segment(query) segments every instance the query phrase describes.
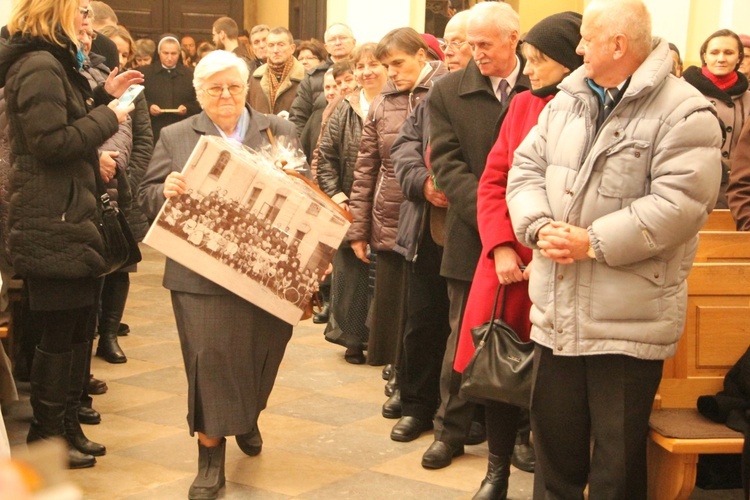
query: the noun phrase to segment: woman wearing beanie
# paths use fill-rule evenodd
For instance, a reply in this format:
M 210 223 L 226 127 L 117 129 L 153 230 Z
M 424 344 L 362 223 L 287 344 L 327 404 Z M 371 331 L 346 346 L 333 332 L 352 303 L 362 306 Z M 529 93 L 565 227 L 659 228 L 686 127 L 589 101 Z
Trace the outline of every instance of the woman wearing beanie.
M 733 151 L 737 144 L 741 130 L 750 111 L 750 96 L 747 77 L 738 71 L 744 56 L 742 41 L 738 35 L 731 30 L 723 29 L 712 34 L 705 40 L 700 49 L 702 68 L 691 66 L 684 71 L 683 78 L 698 90 L 715 106 L 726 138 L 722 150 L 722 179 L 719 196 L 715 208 L 727 208 L 727 189 Z
M 477 216 L 483 251 L 475 273 L 463 320 L 454 366 L 456 371 L 462 372 L 474 353 L 470 329 L 488 321 L 493 314 L 492 303 L 499 283 L 506 285 L 503 318 L 525 342 L 529 340 L 530 328 L 529 312 L 531 305 L 527 286 L 532 252 L 517 241 L 514 235 L 505 199 L 507 176 L 515 150 L 536 123 L 542 110 L 558 91 L 557 86 L 565 76 L 582 64 L 582 58 L 575 53 L 580 37 L 581 15 L 573 12 L 564 12 L 547 17 L 532 28 L 526 36 L 521 50 L 527 61 L 522 72 L 530 78 L 532 90 L 518 94 L 511 102 L 497 141 L 488 156 L 485 170 L 480 180 L 477 197 Z M 489 454 L 488 472 L 473 499 L 506 499 L 511 461 L 521 409 L 501 402 L 487 401 L 485 409 Z M 520 266 L 528 266 L 523 272 Z

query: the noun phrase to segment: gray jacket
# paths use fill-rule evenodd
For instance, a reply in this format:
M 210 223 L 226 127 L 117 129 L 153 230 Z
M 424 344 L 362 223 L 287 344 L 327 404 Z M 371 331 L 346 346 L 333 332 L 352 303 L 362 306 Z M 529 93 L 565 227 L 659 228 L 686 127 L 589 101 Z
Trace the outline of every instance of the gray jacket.
M 664 359 L 673 355 L 684 327 L 687 295 L 686 281 L 697 247 L 697 234 L 716 200 L 720 179 L 721 138 L 712 106 L 694 88 L 670 75 L 672 63 L 666 40 L 656 38 L 653 51 L 633 75 L 624 95 L 597 133 L 595 127 L 599 102 L 585 80 L 585 70 L 582 66 L 561 83 L 561 90 L 540 115 L 539 124 L 516 151 L 508 182 L 508 207 L 518 241 L 535 249 L 529 288 L 533 339 L 559 355 L 623 354 L 645 359 Z M 554 219 L 587 228 L 597 258 L 581 260 L 569 265 L 559 265 L 541 255 L 536 244 L 538 229 Z

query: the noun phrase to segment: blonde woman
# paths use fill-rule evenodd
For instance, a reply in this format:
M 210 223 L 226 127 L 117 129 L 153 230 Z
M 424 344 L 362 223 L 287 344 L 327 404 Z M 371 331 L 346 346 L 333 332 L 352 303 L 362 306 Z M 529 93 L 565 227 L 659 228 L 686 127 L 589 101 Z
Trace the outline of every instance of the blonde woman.
M 116 132 L 133 107 L 119 107 L 116 100 L 131 84 L 143 81 L 139 72 L 112 73 L 103 84 L 93 90 L 79 71 L 84 57 L 76 37 L 88 22 L 89 0 L 17 0 L 8 25 L 10 39 L 0 45 L 0 87 L 4 87 L 11 135 L 14 145 L 13 180 L 10 188 L 9 249 L 14 270 L 23 277 L 30 304 L 30 312 L 42 330 L 31 371 L 31 403 L 34 415 L 27 441 L 65 436 L 69 428 L 80 428 L 76 410 L 83 386 L 86 356 L 101 275 L 105 268 L 102 239 L 96 226 L 97 189 L 94 175 L 99 172 L 97 147 Z M 94 466 L 95 457 L 78 451 L 71 443 L 68 456 L 71 469 Z

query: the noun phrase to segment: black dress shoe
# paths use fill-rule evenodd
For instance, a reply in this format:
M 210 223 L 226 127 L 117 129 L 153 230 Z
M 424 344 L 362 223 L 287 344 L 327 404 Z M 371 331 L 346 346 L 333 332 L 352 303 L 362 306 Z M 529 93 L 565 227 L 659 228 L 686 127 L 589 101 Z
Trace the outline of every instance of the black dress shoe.
M 383 380 L 388 381 L 390 378 L 391 374 L 393 370 L 393 365 L 391 364 L 386 364 L 382 370 L 381 377 L 382 375 Z
M 452 458 L 460 456 L 464 454 L 464 447 L 461 446 L 454 448 L 450 445 L 441 441 L 434 441 L 423 455 L 421 464 L 423 468 L 432 469 L 440 469 L 448 466 L 452 463 Z
M 418 438 L 422 433 L 433 429 L 432 421 L 427 421 L 414 416 L 403 416 L 395 425 L 392 430 L 390 436 L 391 440 L 399 442 L 409 442 Z
M 328 322 L 329 318 L 330 309 L 330 305 L 326 302 L 320 312 L 314 315 L 312 321 L 316 324 L 324 324 Z
M 487 438 L 485 425 L 481 423 L 476 421 L 472 421 L 471 424 L 469 433 L 466 439 L 465 444 L 470 445 L 477 445 L 483 443 Z
M 383 404 L 382 411 L 382 417 L 389 419 L 396 419 L 401 418 L 402 414 L 402 407 L 400 395 L 400 390 L 397 389 L 391 397 Z
M 347 363 L 359 365 L 366 363 L 366 358 L 363 352 L 360 348 L 347 348 L 345 352 L 344 358 Z
M 82 405 L 78 410 L 78 418 L 80 423 L 91 425 L 95 425 L 101 423 L 101 415 L 97 411 L 92 408 L 88 407 Z
M 535 452 L 533 446 L 528 443 L 517 443 L 514 447 L 513 453 L 511 457 L 511 464 L 515 467 L 525 472 L 534 473 L 535 467 Z
M 127 336 L 130 332 L 130 330 L 129 325 L 121 322 L 118 328 L 117 335 L 120 336 Z
M 97 379 L 90 375 L 88 386 L 88 395 L 99 395 L 103 394 L 107 392 L 108 388 L 107 384 L 102 380 Z
M 261 435 L 257 426 L 254 430 L 248 433 L 234 436 L 240 449 L 248 456 L 257 456 L 262 450 L 263 441 Z

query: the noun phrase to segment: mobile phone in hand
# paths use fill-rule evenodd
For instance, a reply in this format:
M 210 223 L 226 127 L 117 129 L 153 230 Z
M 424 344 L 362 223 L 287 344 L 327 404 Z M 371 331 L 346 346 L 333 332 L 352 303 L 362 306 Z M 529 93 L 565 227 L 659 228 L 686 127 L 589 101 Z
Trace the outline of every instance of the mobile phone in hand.
M 128 107 L 143 90 L 145 86 L 137 84 L 134 84 L 129 87 L 122 95 L 119 99 L 118 107 L 124 108 Z

